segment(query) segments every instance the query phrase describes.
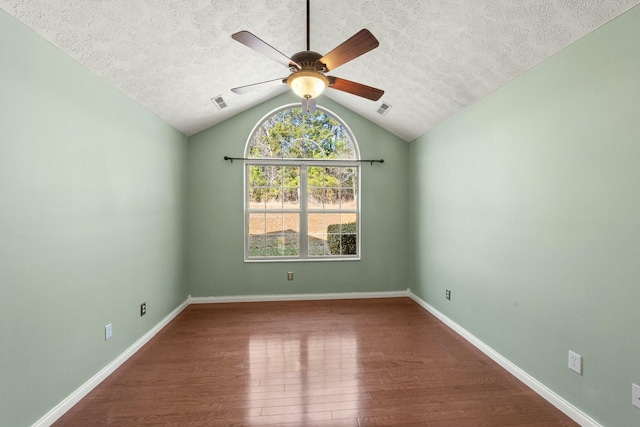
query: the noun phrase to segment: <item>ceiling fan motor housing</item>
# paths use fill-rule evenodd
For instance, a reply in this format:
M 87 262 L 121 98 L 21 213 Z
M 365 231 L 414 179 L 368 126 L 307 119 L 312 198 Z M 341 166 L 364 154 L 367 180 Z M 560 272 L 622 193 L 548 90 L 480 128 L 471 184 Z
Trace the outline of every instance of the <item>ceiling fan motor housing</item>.
M 321 72 L 327 71 L 325 65 L 318 61 L 324 56 L 314 51 L 302 51 L 295 54 L 290 59 L 295 62 L 301 66 L 301 70 L 311 70 Z M 298 69 L 292 67 L 291 70 L 293 72 L 298 71 Z
M 329 79 L 321 72 L 325 69 L 324 64 L 318 61 L 323 55 L 312 51 L 304 51 L 294 54 L 290 59 L 302 67 L 299 69 L 291 67 L 292 74 L 287 79 L 287 83 L 293 90 L 297 94 L 303 98 L 309 99 L 314 98 L 320 94 L 330 84 Z

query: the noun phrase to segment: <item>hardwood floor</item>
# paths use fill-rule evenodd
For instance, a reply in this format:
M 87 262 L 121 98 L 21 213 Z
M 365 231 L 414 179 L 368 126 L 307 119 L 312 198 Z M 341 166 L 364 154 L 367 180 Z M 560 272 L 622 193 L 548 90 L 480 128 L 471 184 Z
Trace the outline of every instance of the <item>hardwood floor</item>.
M 432 427 L 509 426 L 577 426 L 572 421 L 408 298 L 191 305 L 135 355 L 59 420 L 53 426 L 241 426 L 264 425 L 318 426 L 428 426 Z

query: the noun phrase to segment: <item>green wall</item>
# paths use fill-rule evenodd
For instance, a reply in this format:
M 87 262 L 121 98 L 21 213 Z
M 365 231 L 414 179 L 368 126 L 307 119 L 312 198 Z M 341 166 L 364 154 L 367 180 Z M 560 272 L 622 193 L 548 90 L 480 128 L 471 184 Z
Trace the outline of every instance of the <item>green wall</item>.
M 406 220 L 409 204 L 407 173 L 409 147 L 407 143 L 325 97 L 318 99 L 318 104 L 332 111 L 345 121 L 355 135 L 363 159 L 385 159 L 384 164 L 363 164 L 361 170 L 362 182 L 361 261 L 353 261 L 244 263 L 243 249 L 243 165 L 241 161 L 230 163 L 223 160 L 224 156 L 243 157 L 246 143 L 252 129 L 266 114 L 283 105 L 300 101 L 287 93 L 190 138 L 188 178 L 189 199 L 188 228 L 188 276 L 190 293 L 196 297 L 243 295 L 298 294 L 403 290 L 408 287 L 410 259 L 408 224 Z M 294 272 L 294 281 L 286 281 L 287 271 Z
M 607 427 L 640 425 L 640 410 L 631 405 L 631 383 L 640 383 L 640 13 L 637 7 L 582 39 L 410 144 L 411 214 L 415 250 L 414 292 L 548 387 Z M 583 356 L 584 374 L 580 376 L 566 369 L 569 348 Z M 445 289 L 452 289 L 452 301 L 445 300 Z
M 0 425 L 30 426 L 121 353 L 191 295 L 195 297 L 385 291 L 401 290 L 407 287 L 544 384 L 607 426 L 640 425 L 640 410 L 631 406 L 631 382 L 640 383 L 640 287 L 636 281 L 640 274 L 640 122 L 637 109 L 640 96 L 640 7 L 636 7 L 410 144 L 324 97 L 318 102 L 344 119 L 355 135 L 363 158 L 385 158 L 385 164 L 362 165 L 362 261 L 244 263 L 243 258 L 243 163 L 223 161 L 225 155 L 241 157 L 251 129 L 268 112 L 298 100 L 286 93 L 189 139 L 82 67 L 0 10 Z M 584 356 L 584 376 L 572 373 L 566 367 L 569 348 Z M 114 325 L 114 338 L 104 342 L 104 324 Z M 137 308 L 146 300 L 149 313 L 141 319 Z M 445 288 L 453 290 L 453 301 L 444 300 Z M 295 281 L 286 281 L 286 271 L 294 271 Z
M 183 279 L 184 196 L 187 138 L 116 90 L 0 10 L 0 426 L 30 426 L 137 340 L 187 298 L 186 283 Z M 113 339 L 104 341 L 104 325 L 113 322 Z M 138 312 L 141 303 L 146 300 L 149 313 L 141 319 Z

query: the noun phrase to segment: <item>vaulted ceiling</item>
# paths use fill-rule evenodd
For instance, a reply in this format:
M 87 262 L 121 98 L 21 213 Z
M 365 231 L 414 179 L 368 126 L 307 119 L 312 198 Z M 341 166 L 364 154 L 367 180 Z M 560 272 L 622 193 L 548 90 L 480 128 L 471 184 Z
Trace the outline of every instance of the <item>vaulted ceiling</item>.
M 374 102 L 331 89 L 325 90 L 325 95 L 407 141 L 411 141 L 583 36 L 636 5 L 640 0 L 345 0 L 310 0 L 310 50 L 325 54 L 362 28 L 368 28 L 380 42 L 379 47 L 328 74 L 383 89 L 385 93 L 380 101 Z M 0 0 L 0 7 L 112 85 L 189 136 L 218 123 L 289 89 L 285 86 L 240 96 L 231 92 L 230 88 L 288 76 L 287 68 L 231 39 L 231 34 L 246 29 L 288 56 L 306 49 L 306 0 Z M 219 94 L 229 106 L 220 111 L 210 99 Z M 383 100 L 393 107 L 383 117 L 376 112 Z

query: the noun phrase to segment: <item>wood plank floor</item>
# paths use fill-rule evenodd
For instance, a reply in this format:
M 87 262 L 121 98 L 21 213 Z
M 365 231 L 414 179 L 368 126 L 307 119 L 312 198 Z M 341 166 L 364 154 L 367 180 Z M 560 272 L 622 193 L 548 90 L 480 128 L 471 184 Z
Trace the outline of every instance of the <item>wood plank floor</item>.
M 510 426 L 546 427 L 578 425 L 556 409 L 408 298 L 191 305 L 136 354 L 60 419 L 53 426 L 242 426 L 265 425 L 315 426 L 429 426 L 433 427 Z

